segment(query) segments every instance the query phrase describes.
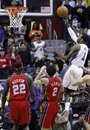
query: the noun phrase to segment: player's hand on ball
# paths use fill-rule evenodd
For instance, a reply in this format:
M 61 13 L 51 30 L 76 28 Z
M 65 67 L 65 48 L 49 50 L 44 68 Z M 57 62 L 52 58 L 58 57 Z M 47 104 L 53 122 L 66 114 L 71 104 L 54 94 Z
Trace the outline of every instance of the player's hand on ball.
M 63 20 L 66 26 L 69 27 L 70 26 L 69 22 L 68 17 L 64 17 L 66 18 L 63 18 Z

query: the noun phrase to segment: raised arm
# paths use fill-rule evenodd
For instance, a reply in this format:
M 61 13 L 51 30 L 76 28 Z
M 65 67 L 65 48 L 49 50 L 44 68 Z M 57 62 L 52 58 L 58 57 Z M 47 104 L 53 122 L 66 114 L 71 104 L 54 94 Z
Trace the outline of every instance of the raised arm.
M 78 38 L 73 30 L 70 26 L 69 21 L 68 23 L 68 18 L 66 18 L 68 17 L 64 18 L 64 21 L 68 31 L 71 38 L 76 44 L 78 39 Z
M 40 70 L 40 71 L 36 77 L 34 81 L 34 84 L 41 85 L 45 85 L 46 87 L 49 82 L 49 80 L 46 73 L 46 66 L 43 66 Z M 44 75 L 46 76 L 43 76 Z

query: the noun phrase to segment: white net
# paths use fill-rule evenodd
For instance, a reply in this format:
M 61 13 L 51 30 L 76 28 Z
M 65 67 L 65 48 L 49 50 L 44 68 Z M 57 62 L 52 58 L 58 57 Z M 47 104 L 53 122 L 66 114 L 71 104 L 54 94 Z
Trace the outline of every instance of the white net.
M 10 16 L 9 14 L 10 20 L 10 27 L 16 28 L 20 28 L 18 27 L 22 26 L 22 20 L 24 15 L 14 16 Z
M 21 27 L 23 24 L 22 25 L 22 20 L 26 11 L 27 11 L 27 8 L 23 7 L 24 8 L 20 7 L 22 8 L 13 7 L 15 8 L 6 8 L 6 10 L 8 13 L 10 20 L 10 27 L 17 28 Z M 19 13 L 22 12 L 21 14 Z

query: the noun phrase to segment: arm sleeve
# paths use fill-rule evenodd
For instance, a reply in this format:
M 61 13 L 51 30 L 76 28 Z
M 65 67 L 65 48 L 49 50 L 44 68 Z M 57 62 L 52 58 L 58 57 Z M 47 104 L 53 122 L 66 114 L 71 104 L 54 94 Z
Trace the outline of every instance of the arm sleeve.
M 75 33 L 72 29 L 73 28 L 69 27 L 67 28 L 70 36 L 72 40 L 76 43 L 77 43 L 77 40 L 78 38 Z

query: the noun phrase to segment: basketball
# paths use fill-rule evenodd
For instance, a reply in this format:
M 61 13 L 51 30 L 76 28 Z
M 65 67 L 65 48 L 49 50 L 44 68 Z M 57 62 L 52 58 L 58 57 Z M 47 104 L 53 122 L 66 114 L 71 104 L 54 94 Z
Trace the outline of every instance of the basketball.
M 59 6 L 57 9 L 57 14 L 58 16 L 63 18 L 64 17 L 68 16 L 68 11 L 67 7 L 63 6 Z

